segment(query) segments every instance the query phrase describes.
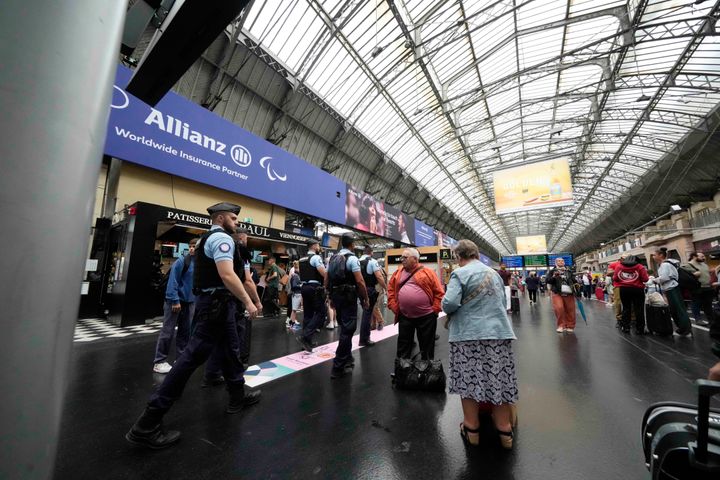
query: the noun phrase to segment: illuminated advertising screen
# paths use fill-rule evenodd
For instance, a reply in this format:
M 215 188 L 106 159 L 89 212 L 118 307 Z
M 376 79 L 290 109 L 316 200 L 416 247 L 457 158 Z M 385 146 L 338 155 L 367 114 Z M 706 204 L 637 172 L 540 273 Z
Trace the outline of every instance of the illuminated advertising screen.
M 525 267 L 547 267 L 547 255 L 529 255 L 524 257 L 524 263 Z
M 415 244 L 415 219 L 397 209 L 377 200 L 367 193 L 353 187 L 348 184 L 347 188 L 345 224 L 355 229 L 382 237 L 390 238 L 408 244 Z
M 503 263 L 509 268 L 523 268 L 523 256 L 502 256 L 501 259 L 501 263 Z
M 569 205 L 573 204 L 571 177 L 567 158 L 559 158 L 493 172 L 493 178 L 496 213 L 499 214 Z
M 545 235 L 536 235 L 532 236 L 516 237 L 516 250 L 518 254 L 538 254 L 547 252 L 547 248 Z
M 552 253 L 548 255 L 549 266 L 552 267 L 555 265 L 555 258 L 563 258 L 565 261 L 565 265 L 569 267 L 574 265 L 573 255 L 569 253 L 565 253 L 553 254 Z

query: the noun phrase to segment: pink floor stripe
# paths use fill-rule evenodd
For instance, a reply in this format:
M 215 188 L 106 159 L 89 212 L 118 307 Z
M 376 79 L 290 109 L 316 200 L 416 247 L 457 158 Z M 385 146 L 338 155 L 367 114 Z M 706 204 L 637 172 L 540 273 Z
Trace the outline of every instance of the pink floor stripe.
M 336 341 L 314 348 L 312 354 L 302 351 L 249 367 L 246 372 L 245 377 L 246 384 L 250 387 L 256 387 L 276 379 L 319 364 L 334 358 L 338 343 Z M 377 342 L 397 335 L 398 331 L 397 325 L 390 325 L 379 331 L 371 331 L 371 340 Z M 355 335 L 352 340 L 352 351 L 359 349 L 359 335 Z

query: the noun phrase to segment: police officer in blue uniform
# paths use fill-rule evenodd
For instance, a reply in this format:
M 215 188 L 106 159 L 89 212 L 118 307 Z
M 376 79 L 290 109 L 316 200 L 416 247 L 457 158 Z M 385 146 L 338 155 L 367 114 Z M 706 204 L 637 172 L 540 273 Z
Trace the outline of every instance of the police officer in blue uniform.
M 376 343 L 370 339 L 371 323 L 374 308 L 379 295 L 376 286 L 379 284 L 383 290 L 387 289 L 382 275 L 381 268 L 376 260 L 372 256 L 373 251 L 371 245 L 366 245 L 364 249 L 364 255 L 360 258 L 361 272 L 368 292 L 369 304 L 369 308 L 363 310 L 360 331 L 359 345 L 368 347 L 372 346 Z
M 303 301 L 303 330 L 296 338 L 306 352 L 312 352 L 314 345 L 312 338 L 318 328 L 322 327 L 326 317 L 325 290 L 323 286 L 326 272 L 320 253 L 320 247 L 318 239 L 311 239 L 307 241 L 308 249 L 308 254 L 299 260 L 299 275 L 302 283 L 301 290 Z
M 351 351 L 352 347 L 351 342 L 357 327 L 357 320 L 358 296 L 362 299 L 363 310 L 369 308 L 369 301 L 365 283 L 363 279 L 359 260 L 353 253 L 355 239 L 352 234 L 345 234 L 342 238 L 342 249 L 336 254 L 344 257 L 345 261 L 344 275 L 339 278 L 333 278 L 333 259 L 331 259 L 328 274 L 325 279 L 325 286 L 329 292 L 331 301 L 336 311 L 336 317 L 340 326 L 340 335 L 331 373 L 331 379 L 339 378 L 351 373 L 354 366 L 354 361 Z
M 192 373 L 207 360 L 215 347 L 219 346 L 223 350 L 222 369 L 230 399 L 226 411 L 231 414 L 240 412 L 246 407 L 259 401 L 260 391 L 245 391 L 243 367 L 236 347 L 232 346 L 231 338 L 237 338 L 236 323 L 236 298 L 243 302 L 250 317 L 256 317 L 257 309 L 245 291 L 241 282 L 233 268 L 235 244 L 230 235 L 234 232 L 240 207 L 230 203 L 220 203 L 207 208 L 212 220 L 212 227 L 201 239 L 197 247 L 194 283 L 196 306 L 193 322 L 194 330 L 187 346 L 155 393 L 151 397 L 145 410 L 126 435 L 128 441 L 136 445 L 156 449 L 166 447 L 179 440 L 180 431 L 165 431 L 162 425 L 162 419 L 182 392 Z

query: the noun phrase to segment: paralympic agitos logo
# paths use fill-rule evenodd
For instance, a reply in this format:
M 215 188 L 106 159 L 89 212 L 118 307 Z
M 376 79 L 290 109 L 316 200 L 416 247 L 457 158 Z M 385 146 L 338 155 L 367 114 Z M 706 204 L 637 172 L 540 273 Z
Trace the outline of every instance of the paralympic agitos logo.
M 228 149 L 227 144 L 208 134 L 194 129 L 190 124 L 154 108 L 149 107 L 150 111 L 144 120 L 144 124 L 155 127 L 164 132 L 208 150 L 223 156 L 228 156 L 237 166 L 245 168 L 252 164 L 252 154 L 244 145 L 236 144 Z M 121 88 L 114 84 L 111 109 L 123 110 L 128 108 L 130 104 L 130 96 Z M 288 174 L 280 173 L 272 167 L 270 162 L 274 158 L 270 156 L 263 156 L 260 161 L 260 166 L 265 170 L 269 180 L 273 182 L 277 180 L 285 182 Z

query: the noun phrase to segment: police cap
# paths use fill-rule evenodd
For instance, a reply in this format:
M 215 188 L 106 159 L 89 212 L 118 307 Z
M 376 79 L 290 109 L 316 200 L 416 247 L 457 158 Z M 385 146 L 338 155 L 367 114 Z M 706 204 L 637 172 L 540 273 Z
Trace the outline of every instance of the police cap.
M 207 208 L 208 213 L 211 215 L 222 212 L 228 212 L 232 213 L 236 215 L 240 213 L 241 207 L 235 204 L 227 202 L 222 202 L 211 206 Z
M 316 244 L 318 244 L 321 242 L 316 238 L 310 238 L 306 241 L 306 245 L 309 247 L 310 247 Z

